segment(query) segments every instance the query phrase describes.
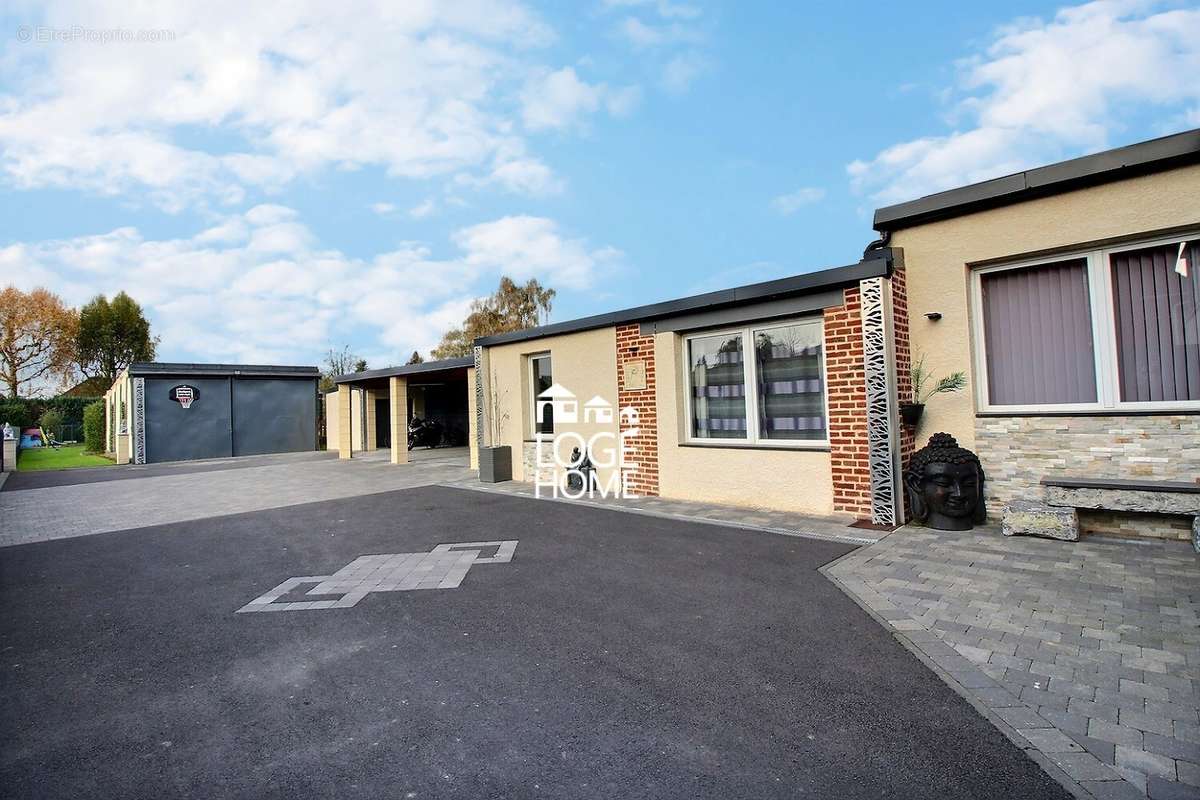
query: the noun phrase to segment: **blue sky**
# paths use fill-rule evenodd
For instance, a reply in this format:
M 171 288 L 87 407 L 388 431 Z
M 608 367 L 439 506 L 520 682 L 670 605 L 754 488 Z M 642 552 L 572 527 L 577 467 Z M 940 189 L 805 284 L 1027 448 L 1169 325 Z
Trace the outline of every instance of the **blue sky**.
M 51 288 L 76 305 L 98 292 L 128 291 L 148 308 L 164 360 L 318 363 L 326 349 L 348 344 L 377 367 L 404 360 L 414 348 L 425 352 L 501 274 L 537 278 L 560 290 L 552 317 L 557 320 L 853 262 L 870 239 L 874 207 L 1035 165 L 1200 126 L 1200 6 L 1178 2 L 844 4 L 812 10 L 799 4 L 626 0 L 538 4 L 497 0 L 447 2 L 322 5 L 164 2 L 131 11 L 124 3 L 30 3 L 0 19 L 0 283 Z

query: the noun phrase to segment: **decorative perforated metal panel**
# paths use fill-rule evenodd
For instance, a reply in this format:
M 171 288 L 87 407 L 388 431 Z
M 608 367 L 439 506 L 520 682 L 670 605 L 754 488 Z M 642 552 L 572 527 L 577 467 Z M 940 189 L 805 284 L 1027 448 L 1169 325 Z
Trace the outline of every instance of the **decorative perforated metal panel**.
M 134 441 L 133 454 L 135 464 L 146 464 L 145 408 L 146 403 L 145 390 L 145 378 L 136 377 L 132 379 L 133 389 L 133 437 Z
M 485 387 L 484 387 L 486 376 L 483 366 L 483 348 L 476 345 L 473 349 L 473 361 L 475 381 L 475 417 L 477 450 L 481 450 L 486 446 L 485 433 Z
M 885 277 L 860 281 L 864 369 L 866 386 L 868 457 L 872 507 L 872 522 L 882 525 L 898 525 L 903 523 L 903 503 L 899 488 L 900 468 L 898 433 L 899 428 L 890 280 Z

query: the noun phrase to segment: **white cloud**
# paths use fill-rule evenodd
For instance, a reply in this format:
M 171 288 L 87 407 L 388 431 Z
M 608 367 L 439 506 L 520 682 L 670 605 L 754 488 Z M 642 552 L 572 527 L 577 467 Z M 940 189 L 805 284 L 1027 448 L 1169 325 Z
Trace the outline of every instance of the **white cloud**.
M 565 67 L 556 71 L 543 73 L 529 80 L 521 94 L 523 122 L 529 130 L 561 129 L 576 124 L 581 118 L 595 112 L 603 105 L 614 115 L 627 114 L 636 103 L 640 95 L 636 86 L 614 91 L 603 83 L 592 85 L 582 81 L 572 67 Z
M 436 211 L 437 207 L 436 201 L 432 198 L 427 199 L 410 209 L 407 214 L 414 219 L 422 219 L 428 217 Z
M 817 187 L 803 187 L 795 191 L 772 198 L 772 207 L 780 214 L 786 216 L 793 214 L 801 208 L 818 202 L 825 197 L 825 190 Z
M 175 39 L 152 44 L 23 44 L 8 36 L 0 56 L 9 79 L 7 92 L 0 95 L 0 177 L 18 188 L 57 187 L 146 198 L 173 213 L 193 205 L 240 203 L 249 189 L 277 190 L 300 175 L 327 168 L 377 167 L 398 178 L 427 178 L 469 172 L 487 176 L 511 141 L 511 101 L 531 70 L 540 70 L 535 49 L 554 39 L 548 27 L 519 0 L 470 0 L 384 4 L 350 0 L 333 15 L 317 0 L 281 5 L 228 2 L 130 4 L 113 0 L 89 3 L 60 0 L 45 7 L 28 23 L 61 28 L 111 28 L 115 19 L 127 29 L 172 29 Z
M 562 236 L 552 219 L 511 216 L 460 230 L 451 239 L 462 251 L 450 258 L 436 259 L 426 245 L 411 242 L 369 258 L 354 258 L 335 250 L 320 249 L 292 210 L 279 206 L 258 206 L 245 214 L 229 217 L 190 238 L 147 240 L 136 228 L 124 227 L 99 235 L 16 244 L 0 248 L 0 285 L 15 284 L 22 290 L 47 285 L 77 306 L 101 292 L 129 291 L 144 307 L 162 342 L 159 353 L 162 359 L 239 362 L 315 363 L 327 347 L 356 338 L 379 342 L 398 361 L 416 349 L 426 353 L 450 326 L 460 323 L 473 296 L 491 291 L 502 271 L 516 278 L 537 277 L 548 285 L 567 290 L 591 286 L 599 268 L 612 263 L 619 253 L 611 248 L 590 248 L 584 240 Z
M 1164 9 L 1161 3 L 1101 0 L 1059 11 L 1052 20 L 1022 20 L 997 31 L 984 52 L 958 64 L 958 86 L 950 94 L 949 119 L 957 128 L 949 133 L 891 145 L 869 160 L 857 160 L 847 167 L 853 185 L 879 202 L 891 203 L 1111 146 L 1111 137 L 1122 132 L 1124 120 L 1157 118 L 1182 124 L 1200 101 L 1200 9 Z
M 655 11 L 659 16 L 669 19 L 693 19 L 700 16 L 702 10 L 697 7 L 689 5 L 672 3 L 667 0 L 604 0 L 603 4 L 606 9 L 643 8 L 649 8 Z
M 388 202 L 377 202 L 370 205 L 371 210 L 378 215 L 383 216 L 387 216 L 395 212 L 397 208 L 395 204 Z
M 688 52 L 676 56 L 670 59 L 664 68 L 661 81 L 663 88 L 672 93 L 682 93 L 687 91 L 693 81 L 707 69 L 707 61 L 696 52 Z
M 464 250 L 466 263 L 489 267 L 517 278 L 539 277 L 545 279 L 550 285 L 578 289 L 588 288 L 598 283 L 598 270 L 619 259 L 622 253 L 614 248 L 590 249 L 585 240 L 564 238 L 559 234 L 556 224 L 550 219 L 528 216 L 509 216 L 496 221 L 473 226 L 456 232 L 454 242 Z

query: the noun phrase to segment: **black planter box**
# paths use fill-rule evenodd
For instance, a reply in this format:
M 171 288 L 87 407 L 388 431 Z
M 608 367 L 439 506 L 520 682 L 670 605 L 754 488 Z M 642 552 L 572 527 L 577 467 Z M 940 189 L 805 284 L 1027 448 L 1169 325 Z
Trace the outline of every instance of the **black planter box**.
M 910 426 L 915 426 L 922 415 L 925 405 L 922 403 L 901 403 L 899 408 L 901 418 L 903 423 Z
M 512 477 L 512 468 L 511 447 L 507 446 L 483 447 L 479 452 L 479 478 L 482 483 L 494 483 L 510 481 Z

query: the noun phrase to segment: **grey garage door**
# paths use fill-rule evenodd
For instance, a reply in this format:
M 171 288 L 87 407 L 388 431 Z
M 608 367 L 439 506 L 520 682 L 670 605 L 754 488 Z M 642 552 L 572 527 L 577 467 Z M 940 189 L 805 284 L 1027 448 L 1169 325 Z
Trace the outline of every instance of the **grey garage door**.
M 147 378 L 145 383 L 146 401 L 146 462 L 158 462 L 226 457 L 233 455 L 230 427 L 230 384 L 228 378 Z M 188 409 L 170 398 L 171 389 L 183 383 L 196 389 L 196 398 Z
M 239 378 L 233 382 L 233 455 L 249 455 L 314 450 L 316 446 L 316 393 L 314 380 L 256 379 Z

